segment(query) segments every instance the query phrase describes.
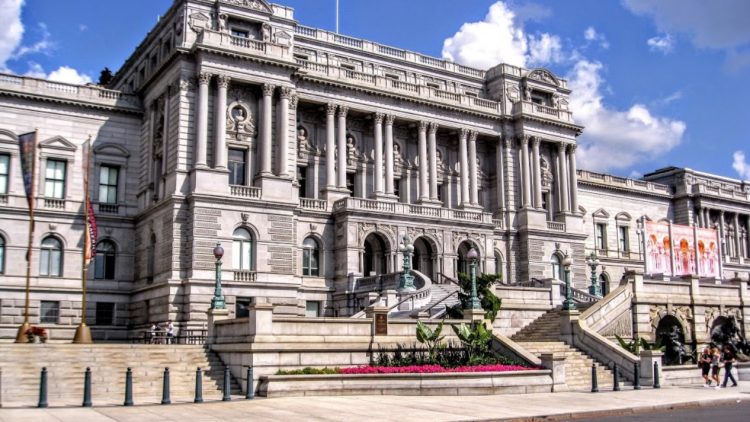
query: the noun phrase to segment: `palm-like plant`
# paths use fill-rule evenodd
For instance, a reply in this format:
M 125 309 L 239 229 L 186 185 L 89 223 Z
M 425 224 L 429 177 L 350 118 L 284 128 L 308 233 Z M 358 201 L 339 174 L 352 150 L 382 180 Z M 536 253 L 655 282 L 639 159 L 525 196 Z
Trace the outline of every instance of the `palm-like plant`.
M 434 330 L 425 325 L 422 321 L 417 321 L 416 335 L 419 342 L 427 346 L 430 362 L 434 362 L 436 356 L 436 352 L 439 347 L 441 342 L 444 337 L 440 335 L 443 329 L 444 321 L 441 321 Z

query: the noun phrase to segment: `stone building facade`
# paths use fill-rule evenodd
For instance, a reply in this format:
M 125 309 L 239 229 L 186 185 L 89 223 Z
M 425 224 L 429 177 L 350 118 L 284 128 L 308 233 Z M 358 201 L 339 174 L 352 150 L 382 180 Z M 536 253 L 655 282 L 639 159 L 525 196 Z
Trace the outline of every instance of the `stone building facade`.
M 414 269 L 436 284 L 467 270 L 466 253 L 473 247 L 478 250 L 480 271 L 501 274 L 507 284 L 559 277 L 557 249 L 571 253 L 573 283 L 584 289 L 589 276 L 584 256 L 594 250 L 600 255 L 606 280 L 618 280 L 625 268 L 641 266 L 639 218 L 720 226 L 729 251 L 724 273 L 747 270 L 750 190 L 741 182 L 684 169 L 662 169 L 636 181 L 576 169 L 576 138 L 584 128 L 574 122 L 566 81 L 544 69 L 523 69 L 505 64 L 483 71 L 397 48 L 305 26 L 294 20 L 292 9 L 258 0 L 176 0 L 115 76 L 109 87 L 71 85 L 11 75 L 0 75 L 0 156 L 2 267 L 0 286 L 0 336 L 11 339 L 22 318 L 28 217 L 20 172 L 17 135 L 38 129 L 36 217 L 31 268 L 31 322 L 53 327 L 53 337 L 67 337 L 79 321 L 82 235 L 82 143 L 92 138 L 91 193 L 100 230 L 97 260 L 89 269 L 89 322 L 98 338 L 124 338 L 155 321 L 175 320 L 180 328 L 203 328 L 214 285 L 214 247 L 219 241 L 225 250 L 221 278 L 231 314 L 243 316 L 249 301 L 274 303 L 276 314 L 348 316 L 367 304 L 353 292 L 365 278 L 390 279 L 402 268 L 399 246 L 406 233 L 415 241 Z

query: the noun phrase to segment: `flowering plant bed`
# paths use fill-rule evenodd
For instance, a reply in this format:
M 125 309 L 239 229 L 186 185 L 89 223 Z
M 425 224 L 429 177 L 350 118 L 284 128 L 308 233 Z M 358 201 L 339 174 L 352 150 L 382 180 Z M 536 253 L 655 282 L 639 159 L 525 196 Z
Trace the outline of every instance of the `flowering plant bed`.
M 345 374 L 373 374 L 377 373 L 382 374 L 405 373 L 423 374 L 428 373 L 456 373 L 479 372 L 503 372 L 533 370 L 542 368 L 531 368 L 518 365 L 492 364 L 484 365 L 462 366 L 447 368 L 440 365 L 429 364 L 427 365 L 417 365 L 393 367 L 375 366 L 363 366 L 348 368 L 341 368 L 338 373 Z
M 27 342 L 32 343 L 37 339 L 42 343 L 46 343 L 47 339 L 47 333 L 45 328 L 36 326 L 33 326 L 26 330 L 25 334 L 27 338 Z

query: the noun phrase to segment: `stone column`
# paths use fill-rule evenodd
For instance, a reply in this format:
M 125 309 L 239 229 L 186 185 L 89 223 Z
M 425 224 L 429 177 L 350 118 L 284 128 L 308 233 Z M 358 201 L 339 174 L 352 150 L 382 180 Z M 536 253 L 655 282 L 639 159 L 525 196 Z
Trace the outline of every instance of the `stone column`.
M 740 232 L 739 217 L 738 213 L 734 213 L 734 217 L 735 239 L 735 256 L 739 257 L 742 256 L 742 252 L 741 239 Z
M 459 194 L 459 198 L 461 206 L 466 206 L 470 204 L 469 191 L 468 168 L 468 153 L 467 140 L 469 131 L 463 127 L 460 131 L 459 144 L 460 170 L 461 185 Z
M 576 154 L 575 154 L 577 146 L 573 144 L 569 146 L 570 151 L 568 155 L 569 183 L 570 198 L 571 212 L 577 214 L 579 210 L 577 192 L 577 175 Z
M 719 214 L 719 226 L 721 243 L 720 247 L 723 249 L 721 250 L 725 257 L 725 260 L 729 255 L 728 250 L 728 245 L 726 241 L 726 231 L 725 224 L 724 211 L 720 209 Z
M 346 189 L 347 152 L 346 147 L 346 134 L 347 130 L 346 123 L 346 119 L 348 111 L 348 106 L 340 106 L 337 114 L 338 120 L 338 134 L 337 139 L 338 149 L 338 181 L 337 185 L 339 189 Z
M 263 96 L 262 100 L 260 142 L 260 172 L 261 176 L 265 176 L 272 175 L 272 109 L 273 93 L 275 89 L 275 85 L 265 84 L 262 87 Z
M 385 118 L 385 166 L 386 178 L 385 182 L 386 188 L 386 194 L 393 196 L 394 194 L 394 155 L 393 128 L 395 116 L 391 115 L 387 115 Z
M 427 155 L 427 139 L 426 141 L 427 134 L 428 122 L 420 121 L 418 125 L 418 149 L 419 171 L 419 202 L 426 202 L 429 198 L 429 191 L 427 175 L 429 165 Z
M 746 217 L 746 229 L 747 227 L 746 234 L 746 257 L 750 259 L 750 214 L 744 217 Z
M 523 186 L 523 201 L 522 203 L 524 208 L 530 207 L 531 203 L 531 184 L 529 166 L 529 159 L 528 148 L 529 136 L 525 135 L 521 139 L 521 166 L 523 181 L 522 180 Z
M 278 138 L 277 175 L 283 177 L 288 176 L 288 164 L 289 112 L 289 104 L 293 91 L 287 87 L 280 87 L 280 102 L 278 108 Z
M 438 193 L 437 160 L 436 133 L 438 129 L 438 125 L 435 123 L 430 123 L 428 135 L 429 171 L 429 178 L 430 200 L 437 202 L 438 200 Z
M 569 212 L 568 193 L 568 179 L 567 162 L 566 145 L 561 142 L 558 146 L 559 149 L 560 169 L 561 180 L 559 181 L 561 188 L 561 212 Z
M 496 147 L 496 188 L 497 206 L 499 211 L 504 210 L 505 206 L 504 174 L 503 151 L 503 139 L 501 135 L 498 139 Z
M 468 152 L 469 165 L 470 199 L 471 205 L 475 206 L 478 205 L 478 183 L 477 178 L 478 174 L 477 163 L 477 155 L 476 148 L 477 132 L 472 131 L 469 135 Z
M 214 167 L 218 169 L 227 169 L 226 128 L 227 114 L 227 90 L 230 80 L 229 76 L 223 75 L 219 75 L 217 79 L 218 91 L 217 91 L 214 120 L 215 136 Z
M 542 195 L 540 155 L 540 147 L 541 139 L 538 137 L 532 137 L 533 159 L 533 170 L 534 174 L 533 178 L 534 186 L 533 204 L 534 208 L 541 209 L 542 207 Z
M 326 111 L 326 174 L 327 178 L 326 183 L 328 189 L 332 189 L 336 187 L 335 164 L 335 115 L 337 107 L 335 104 L 327 104 Z
M 376 196 L 383 193 L 383 145 L 382 134 L 384 114 L 382 113 L 375 113 L 374 118 L 374 156 L 374 192 Z
M 195 156 L 195 167 L 205 167 L 207 164 L 207 141 L 208 131 L 207 127 L 208 121 L 208 105 L 209 85 L 212 75 L 208 73 L 202 72 L 198 74 L 198 84 L 199 84 L 197 100 L 196 121 L 196 133 Z

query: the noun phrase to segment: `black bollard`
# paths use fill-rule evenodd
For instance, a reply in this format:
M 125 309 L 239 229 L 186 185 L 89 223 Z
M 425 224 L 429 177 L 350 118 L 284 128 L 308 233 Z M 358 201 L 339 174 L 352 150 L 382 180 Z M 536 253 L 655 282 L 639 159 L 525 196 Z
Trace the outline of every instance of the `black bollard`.
M 253 370 L 251 366 L 247 366 L 247 371 L 246 394 L 245 398 L 249 400 L 254 399 L 254 391 L 253 374 Z
M 619 378 L 619 372 L 617 364 L 614 364 L 613 373 L 613 391 L 620 391 Z
M 82 407 L 92 407 L 91 390 L 91 371 L 89 367 L 87 367 L 85 372 L 84 381 L 84 389 Z
M 598 386 L 597 371 L 596 364 L 592 362 L 591 383 L 591 393 L 595 393 L 599 391 Z
M 638 362 L 634 363 L 634 390 L 639 390 L 641 389 L 640 380 L 640 364 L 641 363 Z
M 653 388 L 658 389 L 660 388 L 659 371 L 659 367 L 657 362 L 654 362 L 654 371 L 653 375 L 654 379 L 653 384 Z
M 195 403 L 203 403 L 202 388 L 202 374 L 201 369 L 199 366 L 196 371 L 195 392 L 194 404 Z
M 170 374 L 169 369 L 167 366 L 164 370 L 163 381 L 163 387 L 161 404 L 166 405 L 171 404 L 170 395 Z
M 133 406 L 133 387 L 132 370 L 128 367 L 126 372 L 125 395 L 125 399 L 123 405 L 126 406 Z
M 224 372 L 223 394 L 222 401 L 231 401 L 231 397 L 230 392 L 231 385 L 230 381 L 231 381 L 229 368 L 227 367 Z
M 47 393 L 47 371 L 46 367 L 43 367 L 41 373 L 40 377 L 39 398 L 37 408 L 48 408 Z

